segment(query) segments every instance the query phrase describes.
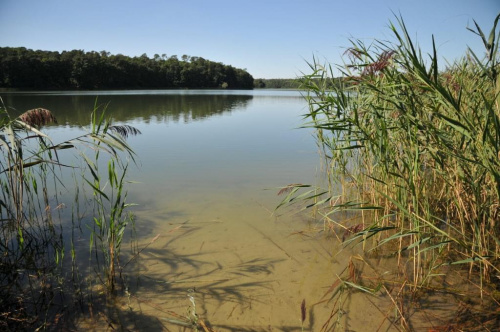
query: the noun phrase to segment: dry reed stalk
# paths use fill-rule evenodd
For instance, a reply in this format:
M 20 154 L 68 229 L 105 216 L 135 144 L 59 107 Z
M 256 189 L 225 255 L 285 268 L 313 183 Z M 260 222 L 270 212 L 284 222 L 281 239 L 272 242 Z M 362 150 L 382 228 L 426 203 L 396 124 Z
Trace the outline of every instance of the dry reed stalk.
M 399 306 L 397 302 L 394 298 L 391 294 L 391 293 L 385 286 L 385 285 L 382 286 L 391 300 L 395 309 L 396 309 L 399 314 L 401 319 L 401 323 L 404 330 L 408 330 L 409 326 L 404 314 L 402 307 L 403 303 L 403 299 L 400 298 L 400 295 L 406 285 L 407 281 L 405 280 L 401 286 L 397 295 L 396 294 L 396 298 L 400 299 L 400 303 Z
M 198 321 L 201 326 L 205 332 L 213 332 L 216 331 L 206 326 L 205 322 L 201 319 L 198 320 L 200 321 Z

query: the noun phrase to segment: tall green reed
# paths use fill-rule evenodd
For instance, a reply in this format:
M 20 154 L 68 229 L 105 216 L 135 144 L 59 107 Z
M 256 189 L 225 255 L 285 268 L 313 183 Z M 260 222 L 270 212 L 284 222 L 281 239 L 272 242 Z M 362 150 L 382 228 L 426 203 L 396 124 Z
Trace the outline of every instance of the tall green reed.
M 124 188 L 126 167 L 122 167 L 122 173 L 116 172 L 116 165 L 125 166 L 127 156 L 133 158 L 133 152 L 125 141 L 127 135 L 140 133 L 137 129 L 126 125 L 112 126 L 109 120 L 104 118 L 104 111 L 100 117 L 96 117 L 97 107 L 92 114 L 92 121 L 89 132 L 71 140 L 56 144 L 51 141 L 49 137 L 40 131 L 40 127 L 51 122 L 55 122 L 55 118 L 49 110 L 39 108 L 28 111 L 16 118 L 11 118 L 7 109 L 2 101 L 0 108 L 0 308 L 2 312 L 0 326 L 7 329 L 28 328 L 49 328 L 51 323 L 46 320 L 57 295 L 62 299 L 65 280 L 62 263 L 65 253 L 63 237 L 63 223 L 67 225 L 59 216 L 55 218 L 60 206 L 58 202 L 58 188 L 65 187 L 61 175 L 61 169 L 68 166 L 62 164 L 59 158 L 61 150 L 71 149 L 77 151 L 77 156 L 86 162 L 93 177 L 98 176 L 97 165 L 102 152 L 109 157 L 108 175 L 110 186 L 115 190 L 113 195 L 109 196 L 100 188 L 93 200 L 98 208 L 94 212 L 97 220 L 110 220 L 111 229 L 108 236 L 102 240 L 108 243 L 109 260 L 108 287 L 114 288 L 114 263 L 117 259 L 126 222 L 122 214 L 129 205 L 125 203 L 126 192 Z M 103 197 L 114 203 L 111 209 L 105 209 L 101 203 Z M 88 158 L 86 154 L 89 150 L 94 153 L 95 163 Z M 76 260 L 75 247 L 71 247 L 71 259 Z M 87 182 L 95 189 L 95 179 Z
M 439 60 L 433 37 L 432 53 L 425 56 L 411 38 L 402 18 L 397 18 L 398 27 L 390 25 L 396 42 L 376 41 L 369 45 L 360 40 L 351 40 L 351 45 L 345 53 L 346 63 L 338 66 L 322 65 L 315 60 L 310 65 L 313 74 L 303 76 L 303 87 L 307 92 L 309 126 L 317 129 L 317 137 L 328 161 L 328 170 L 332 183 L 342 183 L 342 191 L 335 193 L 331 190 L 320 200 L 311 192 L 299 194 L 300 186 L 291 185 L 283 204 L 299 198 L 316 199 L 310 206 L 322 206 L 326 222 L 334 222 L 348 230 L 341 222 L 332 218 L 333 213 L 346 210 L 371 211 L 370 222 L 357 231 L 354 240 L 376 239 L 375 246 L 396 242 L 399 254 L 410 253 L 404 273 L 411 273 L 414 287 L 431 280 L 442 265 L 470 264 L 471 269 L 477 268 L 484 279 L 500 272 L 498 261 L 500 254 L 500 129 L 499 36 L 497 32 L 498 15 L 487 38 L 477 23 L 470 29 L 483 40 L 487 55 L 483 59 L 470 49 L 465 57 L 443 68 L 438 66 Z M 338 204 L 334 194 L 342 198 Z M 334 78 L 338 71 L 342 79 Z
M 81 154 L 89 171 L 84 178 L 85 182 L 93 189 L 93 208 L 94 212 L 90 246 L 91 251 L 96 246 L 104 257 L 104 270 L 105 283 L 108 291 L 113 291 L 115 287 L 116 264 L 118 263 L 121 245 L 125 230 L 129 222 L 134 222 L 133 216 L 124 212 L 133 204 L 127 203 L 126 183 L 125 178 L 128 167 L 128 159 L 121 156 L 117 151 L 125 151 L 130 158 L 134 159 L 134 153 L 124 140 L 129 135 L 135 135 L 140 133 L 136 128 L 126 125 L 112 126 L 110 119 L 105 118 L 105 108 L 98 114 L 99 108 L 95 107 L 91 117 L 91 129 L 88 138 L 94 141 L 95 145 L 101 148 L 105 146 L 107 152 L 107 172 L 100 171 L 103 165 L 101 153 L 101 149 L 91 150 L 94 152 L 92 160 L 83 150 Z
M 37 128 L 56 120 L 49 111 L 41 108 L 28 111 L 16 118 L 11 118 L 4 104 L 0 99 L 0 243 L 0 308 L 3 314 L 0 323 L 4 328 L 14 328 L 20 324 L 45 326 L 46 322 L 42 319 L 47 313 L 50 305 L 61 291 L 60 283 L 57 277 L 64 257 L 64 248 L 61 233 L 61 226 L 53 216 L 54 210 L 50 208 L 51 204 L 57 205 L 57 197 L 53 197 L 49 192 L 57 179 L 51 176 L 57 163 L 50 139 Z

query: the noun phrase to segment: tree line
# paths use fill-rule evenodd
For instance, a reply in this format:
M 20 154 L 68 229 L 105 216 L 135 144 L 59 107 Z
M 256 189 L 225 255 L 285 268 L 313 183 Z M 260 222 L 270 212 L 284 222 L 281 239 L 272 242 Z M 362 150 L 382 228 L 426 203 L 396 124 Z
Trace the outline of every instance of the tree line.
M 277 79 L 267 79 L 262 78 L 254 80 L 254 88 L 282 89 L 305 89 L 302 78 L 293 78 L 285 79 L 281 78 Z M 318 84 L 321 82 L 322 84 L 326 84 L 325 88 L 332 88 L 335 86 L 340 86 L 343 82 L 342 78 L 332 78 L 328 80 L 321 80 L 318 78 L 308 78 L 308 83 L 314 82 Z
M 61 89 L 120 89 L 157 88 L 216 88 L 249 89 L 253 88 L 254 79 L 246 70 L 237 68 L 217 62 L 210 61 L 200 57 L 184 55 L 180 59 L 175 55 L 171 56 L 155 54 L 152 59 L 145 54 L 137 57 L 131 57 L 120 54 L 113 55 L 105 51 L 98 52 L 94 51 L 86 52 L 80 50 L 64 51 L 60 53 L 56 51 L 31 50 L 24 47 L 0 47 L 0 88 Z

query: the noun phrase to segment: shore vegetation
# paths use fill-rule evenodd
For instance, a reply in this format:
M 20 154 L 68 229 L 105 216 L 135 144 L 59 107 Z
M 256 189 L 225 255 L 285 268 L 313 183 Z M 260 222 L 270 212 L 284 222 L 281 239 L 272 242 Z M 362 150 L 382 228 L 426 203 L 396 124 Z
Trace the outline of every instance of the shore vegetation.
M 393 277 L 379 275 L 376 282 L 351 277 L 344 278 L 332 288 L 345 287 L 387 296 L 393 300 L 394 315 L 389 318 L 405 330 L 411 330 L 411 319 L 407 305 L 420 295 L 431 290 L 457 294 L 459 306 L 473 310 L 469 302 L 455 290 L 446 287 L 449 274 L 460 273 L 475 292 L 474 303 L 482 305 L 479 316 L 456 315 L 461 318 L 469 317 L 469 321 L 448 325 L 488 330 L 500 323 L 494 313 L 500 302 L 500 127 L 500 66 L 498 14 L 490 31 L 486 34 L 476 22 L 468 29 L 483 41 L 483 51 L 468 50 L 467 54 L 455 62 L 442 64 L 432 37 L 432 53 L 424 55 L 410 35 L 402 18 L 396 16 L 396 24 L 389 25 L 395 42 L 376 40 L 369 44 L 354 38 L 345 52 L 345 63 L 339 65 L 321 64 L 315 59 L 310 65 L 312 73 L 302 78 L 302 86 L 307 92 L 309 107 L 306 126 L 316 128 L 318 144 L 323 152 L 330 185 L 323 190 L 300 184 L 292 184 L 282 189 L 281 194 L 285 196 L 281 205 L 307 200 L 309 208 L 313 208 L 323 230 L 330 230 L 346 245 L 360 244 L 368 254 L 393 257 L 397 274 Z M 339 315 L 343 310 L 331 311 Z
M 139 134 L 138 129 L 125 125 L 112 125 L 103 108 L 98 106 L 91 112 L 90 125 L 84 134 L 67 141 L 55 144 L 42 130 L 43 126 L 57 121 L 49 110 L 41 108 L 32 109 L 12 119 L 7 108 L 0 99 L 0 311 L 0 328 L 6 331 L 17 330 L 57 330 L 69 322 L 62 317 L 77 303 L 92 303 L 96 285 L 110 296 L 115 292 L 120 249 L 125 227 L 134 220 L 127 210 L 130 205 L 126 200 L 126 174 L 128 161 L 133 159 L 134 154 L 124 139 L 129 135 Z M 83 234 L 89 234 L 89 259 L 90 273 L 81 269 L 81 252 L 75 243 L 88 235 Z M 62 156 L 72 150 L 81 164 L 68 164 Z M 90 204 L 93 212 L 90 219 L 80 215 L 81 209 L 85 204 Z M 74 192 L 68 182 L 67 168 L 71 170 L 76 184 Z M 64 206 L 69 202 L 61 197 L 74 195 L 74 206 Z M 85 191 L 93 193 L 91 197 L 84 197 Z

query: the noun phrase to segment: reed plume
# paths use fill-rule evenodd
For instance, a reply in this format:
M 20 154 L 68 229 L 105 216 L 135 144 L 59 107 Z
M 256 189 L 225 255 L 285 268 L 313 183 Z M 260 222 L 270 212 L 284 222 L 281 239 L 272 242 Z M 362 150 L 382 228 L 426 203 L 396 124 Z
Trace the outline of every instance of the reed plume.
M 109 129 L 117 133 L 125 139 L 132 135 L 135 136 L 141 134 L 141 131 L 138 129 L 129 125 L 114 125 L 109 127 Z
M 19 116 L 19 120 L 31 126 L 38 127 L 45 125 L 49 123 L 58 123 L 55 117 L 49 110 L 42 108 L 36 108 L 27 111 Z
M 290 193 L 293 189 L 299 187 L 304 186 L 301 184 L 288 184 L 288 185 L 280 189 L 278 193 L 276 194 L 279 196 L 281 195 Z

